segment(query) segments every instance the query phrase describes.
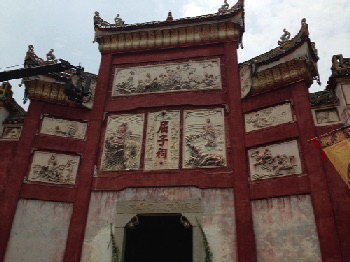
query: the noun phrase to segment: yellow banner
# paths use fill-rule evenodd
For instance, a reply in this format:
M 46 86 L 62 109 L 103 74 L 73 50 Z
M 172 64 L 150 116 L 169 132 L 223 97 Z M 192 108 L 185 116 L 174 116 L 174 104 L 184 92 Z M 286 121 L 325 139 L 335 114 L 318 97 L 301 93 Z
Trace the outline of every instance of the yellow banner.
M 323 148 L 323 150 L 326 154 L 330 161 L 331 161 L 335 168 L 349 188 L 350 188 L 350 138 L 348 138 Z

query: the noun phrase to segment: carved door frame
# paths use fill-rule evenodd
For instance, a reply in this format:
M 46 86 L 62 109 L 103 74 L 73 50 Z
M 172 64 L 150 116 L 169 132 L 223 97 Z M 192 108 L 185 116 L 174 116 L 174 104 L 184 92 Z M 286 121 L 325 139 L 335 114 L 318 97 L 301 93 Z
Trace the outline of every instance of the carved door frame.
M 125 258 L 123 257 L 125 234 L 125 227 L 136 215 L 151 214 L 171 214 L 176 213 L 185 216 L 192 225 L 193 262 L 202 262 L 204 257 L 204 252 L 203 237 L 199 225 L 202 221 L 202 208 L 200 200 L 190 200 L 186 201 L 123 201 L 117 202 L 117 211 L 115 225 L 115 238 L 117 247 L 121 250 L 120 258 L 120 262 Z

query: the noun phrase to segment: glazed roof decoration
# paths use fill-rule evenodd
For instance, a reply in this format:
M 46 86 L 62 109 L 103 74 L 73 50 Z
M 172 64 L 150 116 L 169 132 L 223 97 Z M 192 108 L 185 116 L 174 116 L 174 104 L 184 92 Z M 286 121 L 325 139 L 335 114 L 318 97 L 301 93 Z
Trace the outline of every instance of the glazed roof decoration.
M 24 121 L 25 115 L 26 113 L 24 109 L 19 105 L 18 104 L 13 97 L 13 95 L 12 86 L 7 82 L 3 82 L 0 86 L 0 106 L 2 106 L 6 108 L 9 113 L 8 117 L 4 120 L 3 124 L 22 124 Z
M 240 0 L 234 5 L 230 7 L 226 0 L 223 5 L 218 9 L 217 13 L 193 17 L 187 17 L 178 19 L 174 19 L 173 15 L 170 11 L 164 21 L 155 21 L 143 23 L 127 24 L 117 15 L 114 23 L 108 23 L 101 18 L 99 12 L 95 12 L 94 21 L 95 37 L 94 42 L 98 43 L 100 52 L 134 50 L 164 47 L 174 47 L 191 44 L 201 44 L 231 40 L 236 41 L 241 44 L 244 27 L 244 0 Z
M 40 75 L 31 77 L 27 77 L 23 78 L 22 82 L 25 86 L 25 95 L 24 99 L 25 103 L 28 99 L 34 99 L 68 105 L 72 105 L 75 103 L 69 99 L 64 92 L 64 88 L 65 84 L 76 72 L 76 68 L 72 68 L 63 72 L 55 73 L 48 73 L 44 75 Z M 47 65 L 54 64 L 58 62 L 54 54 L 54 49 L 50 49 L 46 55 L 46 60 L 39 57 L 34 51 L 34 45 L 29 45 L 25 56 L 24 63 L 25 68 L 37 67 Z M 97 76 L 93 74 L 88 74 L 92 79 L 92 83 L 91 87 L 95 88 Z M 83 103 L 83 106 L 91 108 L 93 102 L 91 101 L 87 103 Z
M 319 59 L 317 50 L 315 47 L 315 43 L 311 42 L 309 36 L 308 25 L 304 17 L 301 21 L 301 26 L 299 32 L 292 38 L 290 38 L 290 33 L 285 29 L 283 29 L 283 34 L 278 42 L 278 47 L 275 48 L 263 54 L 253 58 L 239 65 L 240 69 L 241 85 L 241 94 L 242 98 L 248 95 L 252 95 L 282 86 L 302 79 L 306 81 L 308 85 L 312 84 L 313 80 L 315 80 L 320 84 L 319 76 L 317 66 L 317 62 Z

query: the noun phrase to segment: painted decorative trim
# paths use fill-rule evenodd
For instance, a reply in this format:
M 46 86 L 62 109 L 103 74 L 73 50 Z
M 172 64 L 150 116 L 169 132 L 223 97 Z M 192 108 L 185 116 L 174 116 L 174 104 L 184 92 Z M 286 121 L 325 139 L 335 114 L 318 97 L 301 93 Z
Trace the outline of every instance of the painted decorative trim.
M 40 131 L 41 134 L 64 137 L 73 138 L 82 140 L 85 139 L 86 131 L 87 127 L 87 123 L 77 122 L 79 121 L 73 121 L 48 117 L 45 116 L 42 121 L 42 123 Z
M 290 102 L 284 104 L 280 105 L 249 113 L 245 115 L 245 126 L 246 132 L 249 132 L 262 129 L 279 125 L 292 122 L 294 121 Z
M 67 98 L 64 92 L 64 88 L 65 84 L 64 82 L 57 82 L 54 78 L 44 77 L 42 79 L 38 78 L 30 77 L 32 78 L 24 78 L 24 82 L 26 89 L 27 96 L 29 99 L 40 100 L 56 103 L 67 105 L 74 105 L 75 103 Z M 87 108 L 91 109 L 93 104 L 96 87 L 97 82 L 96 79 L 91 79 L 90 89 L 92 93 L 91 98 L 87 103 L 83 103 L 82 105 Z
M 140 159 L 143 137 L 144 114 L 136 114 L 134 115 L 112 115 L 108 116 L 104 145 L 101 164 L 101 170 L 105 171 L 140 170 Z
M 295 59 L 282 63 L 267 69 L 263 70 L 252 75 L 251 94 L 257 93 L 269 88 L 276 86 L 283 86 L 293 82 L 301 80 L 305 80 L 310 85 L 313 81 L 313 74 L 315 70 L 316 70 L 312 64 L 302 59 Z
M 145 152 L 144 167 L 145 170 L 170 169 L 179 169 L 179 155 L 180 133 L 180 111 L 161 111 L 163 112 L 148 113 L 147 130 L 147 136 Z
M 184 111 L 184 130 L 183 153 L 183 168 L 204 168 L 221 167 L 226 166 L 226 145 L 225 138 L 224 109 L 220 108 L 212 109 L 192 110 Z
M 74 185 L 76 180 L 77 172 L 80 161 L 80 157 L 75 155 L 58 154 L 56 153 L 39 151 L 35 151 L 34 154 L 33 159 L 28 177 L 28 181 L 35 182 L 41 182 L 55 184 L 59 184 Z
M 279 177 L 288 176 L 290 175 L 301 174 L 301 165 L 297 141 L 293 139 L 293 141 L 256 148 L 248 151 L 250 167 L 250 177 L 252 181 L 257 180 Z
M 202 61 L 190 61 L 179 63 L 171 63 L 154 65 L 140 66 L 128 68 L 116 68 L 115 73 L 112 91 L 112 96 L 126 96 L 153 93 L 176 92 L 189 91 L 222 89 L 220 69 L 220 58 Z
M 242 30 L 241 25 L 242 19 L 239 18 L 235 20 L 231 19 L 228 21 L 211 21 L 210 25 L 202 23 L 204 24 L 189 25 L 170 28 L 172 29 L 162 27 L 153 29 L 149 28 L 141 29 L 132 31 L 127 29 L 120 31 L 110 31 L 105 33 L 106 30 L 97 29 L 95 38 L 99 45 L 99 51 L 122 51 L 134 49 L 156 48 L 170 46 L 176 46 L 188 44 L 194 44 L 203 42 L 214 41 L 240 40 Z

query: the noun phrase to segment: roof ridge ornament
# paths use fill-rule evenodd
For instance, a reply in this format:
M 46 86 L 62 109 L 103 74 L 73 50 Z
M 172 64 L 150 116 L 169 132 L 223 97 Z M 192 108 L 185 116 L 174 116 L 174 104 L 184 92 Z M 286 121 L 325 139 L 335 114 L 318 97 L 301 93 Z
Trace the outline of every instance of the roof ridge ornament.
M 173 21 L 173 18 L 172 13 L 173 12 L 169 11 L 167 16 L 166 21 L 169 22 Z
M 118 13 L 114 20 L 115 22 L 115 26 L 119 27 L 123 27 L 125 25 L 124 20 L 121 20 L 123 19 L 119 17 L 119 15 Z
M 283 29 L 283 33 L 284 32 L 282 36 L 281 35 L 279 42 L 278 40 L 278 45 L 280 45 L 280 46 L 284 44 L 286 42 L 290 40 L 290 36 L 291 36 L 290 32 L 285 29 Z
M 224 0 L 224 4 L 218 9 L 218 13 L 221 14 L 225 14 L 230 12 L 231 10 L 229 8 L 229 3 L 228 5 L 227 0 Z

